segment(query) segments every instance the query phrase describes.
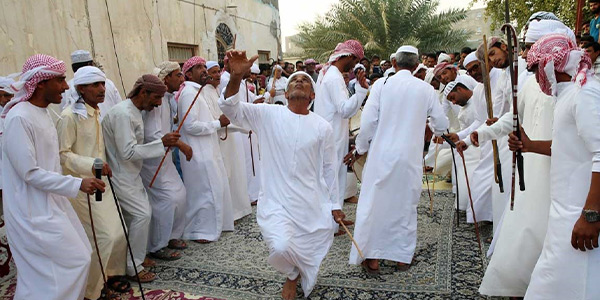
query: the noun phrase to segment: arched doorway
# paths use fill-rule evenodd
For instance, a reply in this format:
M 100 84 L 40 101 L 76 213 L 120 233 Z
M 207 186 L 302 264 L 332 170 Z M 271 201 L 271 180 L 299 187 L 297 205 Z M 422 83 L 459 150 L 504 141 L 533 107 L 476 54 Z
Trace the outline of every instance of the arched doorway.
M 225 23 L 220 23 L 217 27 L 215 36 L 216 38 L 216 44 L 218 57 L 218 61 L 222 66 L 226 51 L 233 48 L 234 38 L 229 27 Z

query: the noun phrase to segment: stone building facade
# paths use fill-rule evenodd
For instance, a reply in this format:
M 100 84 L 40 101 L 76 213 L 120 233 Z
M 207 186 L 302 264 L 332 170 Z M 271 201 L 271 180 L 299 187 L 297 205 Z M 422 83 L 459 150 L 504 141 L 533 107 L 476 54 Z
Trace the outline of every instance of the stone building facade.
M 200 55 L 209 60 L 223 60 L 225 51 L 234 47 L 245 50 L 250 55 L 259 54 L 259 62 L 264 63 L 282 56 L 280 37 L 281 33 L 278 0 L 44 0 L 2 0 L 2 16 L 0 20 L 0 74 L 5 75 L 20 71 L 25 60 L 32 54 L 41 53 L 52 55 L 70 64 L 70 53 L 77 49 L 89 50 L 94 58 L 102 67 L 109 78 L 113 80 L 123 95 L 130 89 L 135 81 L 141 74 L 150 73 L 155 66 L 165 60 L 182 62 L 194 55 Z M 68 78 L 73 77 L 69 68 Z

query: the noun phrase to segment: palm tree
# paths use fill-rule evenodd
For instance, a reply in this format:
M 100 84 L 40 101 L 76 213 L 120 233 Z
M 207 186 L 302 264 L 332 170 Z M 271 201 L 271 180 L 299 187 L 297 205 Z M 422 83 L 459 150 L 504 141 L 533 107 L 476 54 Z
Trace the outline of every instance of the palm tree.
M 469 33 L 464 30 L 453 29 L 452 25 L 466 17 L 465 11 L 460 9 L 452 9 L 435 14 L 438 4 L 438 0 L 340 0 L 325 16 L 319 17 L 312 23 L 304 23 L 299 26 L 299 46 L 304 49 L 304 55 L 323 61 L 327 59 L 336 44 L 348 39 L 357 39 L 362 43 L 365 49 L 366 55 L 380 54 L 384 57 L 395 52 L 398 47 L 404 44 L 411 44 L 417 46 L 423 53 L 428 51 L 443 50 L 449 51 L 459 49 L 464 45 Z

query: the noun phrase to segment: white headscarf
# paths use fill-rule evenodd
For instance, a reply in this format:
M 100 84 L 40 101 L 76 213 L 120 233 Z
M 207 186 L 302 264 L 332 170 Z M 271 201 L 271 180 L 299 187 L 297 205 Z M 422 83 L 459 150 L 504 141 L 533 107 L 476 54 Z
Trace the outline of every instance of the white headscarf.
M 106 82 L 106 76 L 99 68 L 91 66 L 85 66 L 80 68 L 75 72 L 73 82 L 74 88 L 75 90 L 69 93 L 66 105 L 70 104 L 73 112 L 83 119 L 87 119 L 87 111 L 85 107 L 85 102 L 81 95 L 77 89 L 77 86 L 82 85 L 92 84 L 98 82 Z
M 314 92 L 316 93 L 316 85 L 312 78 L 308 73 L 302 71 L 298 71 L 289 76 L 285 88 L 286 93 L 288 91 L 289 85 L 292 80 L 294 77 L 302 75 L 307 77 L 309 78 L 312 85 L 313 91 Z M 308 106 L 309 109 L 312 105 L 314 101 L 314 99 L 313 99 Z
M 14 73 L 4 77 L 0 77 L 0 90 L 14 95 L 14 94 L 19 91 L 12 85 L 15 83 L 14 77 L 15 78 L 20 74 L 18 73 Z
M 536 21 L 532 21 L 529 25 L 529 27 L 525 35 L 525 43 L 534 43 L 538 40 L 543 36 L 553 33 L 563 34 L 568 36 L 571 40 L 576 41 L 575 36 L 572 30 L 559 21 L 553 20 L 548 20 L 544 20 Z
M 465 58 L 463 62 L 463 65 L 466 69 L 466 66 L 472 62 L 477 61 L 477 57 L 475 51 L 472 51 L 474 52 L 469 53 Z
M 427 70 L 428 69 L 425 65 L 421 63 L 422 64 L 419 64 L 417 68 L 412 72 L 412 75 L 415 75 L 419 70 L 423 69 Z
M 176 70 L 180 70 L 180 65 L 176 62 L 169 61 L 165 61 L 161 63 L 154 69 L 154 70 L 152 74 L 158 77 L 162 80 L 168 75 L 172 72 Z
M 447 62 L 449 63 L 451 59 L 451 58 L 448 54 L 442 53 L 441 52 L 438 58 L 438 62 L 437 63 L 439 64 L 443 62 Z

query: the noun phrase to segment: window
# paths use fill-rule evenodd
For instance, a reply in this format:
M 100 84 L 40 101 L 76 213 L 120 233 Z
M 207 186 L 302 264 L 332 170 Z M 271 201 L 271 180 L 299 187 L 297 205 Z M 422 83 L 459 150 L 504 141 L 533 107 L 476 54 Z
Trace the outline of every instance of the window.
M 169 61 L 173 61 L 182 64 L 190 58 L 196 55 L 198 48 L 196 45 L 183 44 L 175 43 L 167 43 Z
M 225 55 L 227 51 L 233 48 L 235 42 L 235 38 L 232 34 L 230 29 L 225 23 L 220 23 L 217 27 L 215 36 L 216 38 L 216 42 L 218 58 L 218 61 L 221 65 L 224 61 Z
M 258 57 L 259 55 L 258 62 L 261 64 L 269 64 L 270 62 L 270 51 L 258 50 Z

